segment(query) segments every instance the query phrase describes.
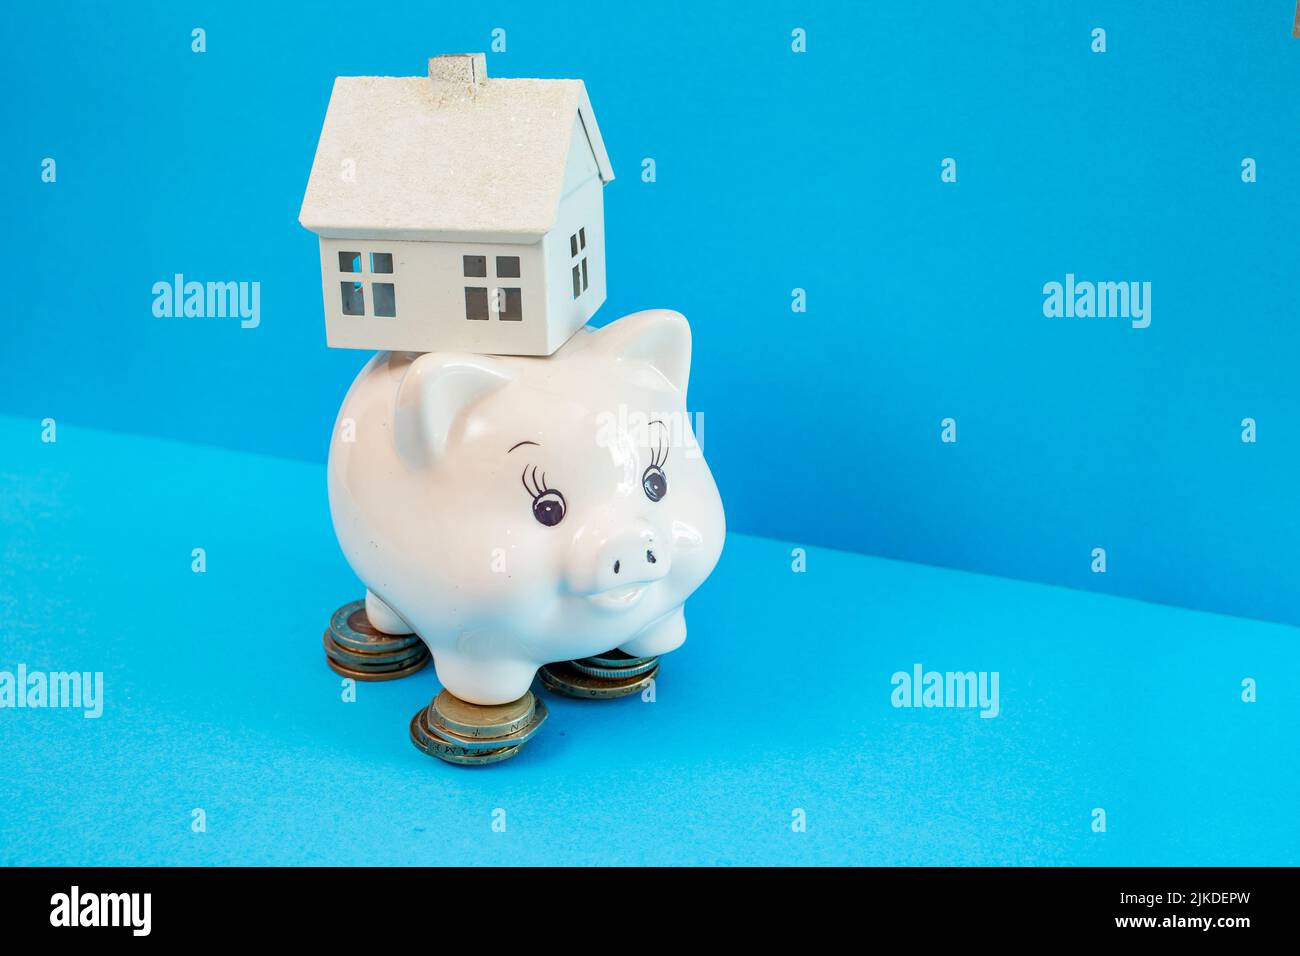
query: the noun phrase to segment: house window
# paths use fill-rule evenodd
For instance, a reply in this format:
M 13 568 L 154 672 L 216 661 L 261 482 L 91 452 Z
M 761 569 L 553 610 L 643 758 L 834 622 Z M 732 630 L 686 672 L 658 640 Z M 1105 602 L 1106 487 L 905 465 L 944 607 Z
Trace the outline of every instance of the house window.
M 500 321 L 522 322 L 523 318 L 522 307 L 522 290 L 518 286 L 506 287 L 467 286 L 465 290 L 466 319 L 470 321 L 489 321 L 494 315 Z M 519 256 L 493 256 L 494 278 L 501 279 L 519 279 L 521 275 L 521 260 Z M 464 255 L 462 259 L 464 277 L 468 278 L 487 278 L 489 256 Z
M 487 291 L 487 287 L 465 287 L 466 320 L 481 321 L 489 320 Z
M 375 316 L 380 317 L 396 317 L 395 296 L 395 288 L 393 283 L 376 283 L 372 284 L 372 291 Z
M 364 306 L 363 283 L 345 281 L 340 283 L 343 315 L 357 316 L 364 315 Z
M 572 267 L 573 298 L 577 299 L 588 287 L 588 275 L 586 249 L 585 227 L 580 227 L 577 233 L 571 235 L 570 239 L 571 257 L 576 260 Z
M 396 318 L 395 284 L 391 282 L 375 282 L 366 280 L 377 275 L 392 275 L 394 271 L 392 254 L 387 252 L 374 252 L 364 255 L 358 251 L 339 250 L 338 255 L 338 270 L 341 275 L 356 276 L 340 282 L 341 308 L 342 314 L 348 316 L 366 316 L 366 285 L 370 286 L 370 298 L 374 317 Z M 369 271 L 364 268 L 368 263 Z
M 498 304 L 498 318 L 502 321 L 522 321 L 522 311 L 521 290 L 517 288 L 504 288 L 497 290 L 500 294 Z

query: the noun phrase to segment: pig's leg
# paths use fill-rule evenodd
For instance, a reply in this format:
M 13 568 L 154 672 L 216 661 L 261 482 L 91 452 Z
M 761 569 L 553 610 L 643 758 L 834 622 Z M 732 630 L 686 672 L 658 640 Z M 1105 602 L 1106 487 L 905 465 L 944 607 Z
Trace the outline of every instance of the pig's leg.
M 484 705 L 504 704 L 517 700 L 529 691 L 539 665 L 514 658 L 475 658 L 450 650 L 434 651 L 434 665 L 439 681 L 451 694 L 469 703 Z
M 366 598 L 366 614 L 372 626 L 377 630 L 384 633 L 394 635 L 403 635 L 415 633 L 413 629 L 395 612 L 390 608 L 376 595 L 367 589 Z
M 619 650 L 635 657 L 651 657 L 667 653 L 678 648 L 686 639 L 686 629 L 683 607 L 678 608 L 654 622 L 631 639 L 619 646 Z

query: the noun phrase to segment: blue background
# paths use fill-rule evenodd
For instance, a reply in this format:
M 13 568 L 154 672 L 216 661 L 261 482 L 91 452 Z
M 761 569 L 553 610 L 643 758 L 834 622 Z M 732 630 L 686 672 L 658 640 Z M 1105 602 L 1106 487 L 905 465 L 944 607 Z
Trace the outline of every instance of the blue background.
M 319 637 L 333 608 L 361 593 L 323 515 L 324 466 L 66 426 L 55 444 L 42 444 L 32 421 L 0 416 L 0 444 L 11 456 L 0 472 L 0 669 L 103 671 L 105 704 L 99 720 L 69 709 L 0 710 L 0 865 L 395 864 L 1298 865 L 1300 646 L 1291 627 L 811 547 L 803 573 L 791 573 L 792 543 L 731 533 L 719 567 L 688 604 L 689 640 L 662 662 L 654 700 L 567 701 L 533 686 L 551 708 L 548 722 L 517 758 L 482 770 L 452 767 L 418 752 L 407 739 L 408 719 L 440 689 L 431 668 L 398 681 L 357 685 L 355 702 L 345 704 L 339 676 L 326 668 Z M 984 720 L 973 709 L 893 708 L 891 675 L 919 663 L 927 670 L 998 671 L 1000 715 Z M 190 548 L 206 548 L 207 572 L 191 573 Z M 1243 679 L 1257 683 L 1257 702 L 1242 702 Z M 1106 811 L 1106 832 L 1093 832 L 1093 810 Z M 506 811 L 506 832 L 491 830 L 494 810 Z M 206 831 L 192 831 L 193 809 L 206 812 Z M 796 808 L 806 814 L 806 832 L 791 829 Z
M 99 721 L 65 710 L 0 710 L 0 863 L 855 863 L 1294 864 L 1300 861 L 1297 752 L 1300 597 L 1294 566 L 1300 407 L 1295 378 L 1300 42 L 1289 39 L 1294 3 L 939 3 L 644 5 L 46 4 L 7 11 L 0 185 L 12 299 L 0 324 L 0 669 L 104 671 L 107 701 Z M 691 640 L 665 660 L 656 702 L 595 705 L 550 698 L 552 720 L 520 758 L 479 773 L 438 765 L 408 744 L 407 719 L 438 690 L 431 670 L 342 699 L 318 644 L 329 611 L 360 594 L 329 527 L 323 462 L 334 413 L 365 355 L 325 349 L 315 239 L 295 222 L 334 75 L 420 73 L 430 53 L 487 49 L 494 27 L 507 29 L 508 52 L 488 55 L 492 75 L 585 78 L 619 178 L 606 190 L 611 292 L 599 320 L 658 305 L 689 315 L 697 338 L 691 394 L 733 532 L 716 573 L 688 605 Z M 1001 673 L 1001 715 L 891 708 L 889 675 L 915 664 Z M 1070 271 L 1082 279 L 1153 282 L 1153 324 L 1043 318 L 1041 287 Z M 191 279 L 261 282 L 262 323 L 153 318 L 151 286 L 179 271 Z M 1089 573 L 1091 548 L 1107 548 L 1108 573 Z M 942 158 L 958 159 L 959 182 L 940 183 Z M 939 442 L 942 418 L 958 420 L 958 443 Z M 1242 157 L 1258 160 L 1259 182 L 1240 182 Z M 1239 441 L 1245 416 L 1259 421 L 1258 444 Z M 808 53 L 790 53 L 793 27 L 808 30 Z M 59 420 L 58 443 L 39 440 L 45 416 Z M 207 549 L 208 572 L 191 573 L 191 548 Z M 207 29 L 207 53 L 190 52 L 192 27 Z M 1107 29 L 1108 53 L 1089 52 L 1095 26 Z M 58 160 L 57 184 L 39 181 L 45 156 Z M 641 158 L 657 160 L 658 182 L 640 182 Z M 807 572 L 790 573 L 793 548 L 807 548 Z M 790 311 L 794 287 L 807 289 L 808 313 Z M 207 810 L 208 832 L 191 832 L 192 808 Z M 790 830 L 792 808 L 808 812 L 807 833 Z M 506 834 L 489 828 L 496 807 L 510 814 Z M 1243 679 L 1258 682 L 1258 702 L 1241 702 Z M 1096 807 L 1108 811 L 1107 833 L 1090 828 Z
M 1300 189 L 1300 42 L 1291 40 L 1292 0 L 1251 3 L 939 3 L 703 5 L 405 4 L 28 4 L 8 12 L 1 176 L 13 296 L 5 317 L 0 410 L 321 462 L 336 409 L 364 354 L 325 349 L 315 239 L 295 222 L 334 75 L 420 74 L 430 53 L 488 49 L 492 28 L 507 30 L 507 52 L 488 55 L 491 75 L 585 78 L 618 176 L 606 191 L 610 294 L 597 322 L 647 307 L 675 307 L 692 320 L 696 341 L 691 406 L 705 415 L 705 447 L 737 531 L 1299 624 L 1294 552 L 1300 529 L 1294 491 L 1300 456 L 1296 274 Z M 1082 279 L 1152 282 L 1152 325 L 1043 317 L 1042 286 L 1070 272 Z M 179 272 L 194 280 L 260 281 L 262 323 L 153 317 L 151 286 Z M 1258 420 L 1258 444 L 1240 442 L 1242 418 Z M 940 183 L 942 158 L 958 160 L 958 183 Z M 791 53 L 790 30 L 807 29 L 808 53 Z M 1091 573 L 1092 548 L 1108 550 L 1108 573 Z M 939 442 L 944 417 L 958 421 L 958 443 Z M 192 27 L 207 29 L 207 53 L 190 52 Z M 40 161 L 57 159 L 58 183 L 41 183 Z M 1258 183 L 1240 181 L 1244 156 L 1258 161 Z M 1090 52 L 1094 26 L 1107 29 L 1107 53 Z M 656 159 L 658 182 L 640 181 L 642 158 Z M 807 289 L 808 312 L 791 312 L 793 288 Z

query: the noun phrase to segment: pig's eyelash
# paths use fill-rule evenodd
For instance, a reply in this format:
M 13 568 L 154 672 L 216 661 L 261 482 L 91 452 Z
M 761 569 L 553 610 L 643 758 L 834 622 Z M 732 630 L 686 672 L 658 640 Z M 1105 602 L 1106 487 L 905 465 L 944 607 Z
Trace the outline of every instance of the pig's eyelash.
M 661 468 L 665 463 L 668 456 L 669 446 L 666 434 L 652 451 L 652 466 Z
M 521 480 L 526 490 L 534 499 L 538 498 L 551 491 L 546 481 L 546 476 L 543 471 L 539 482 L 537 466 L 530 466 L 526 465 L 521 476 Z

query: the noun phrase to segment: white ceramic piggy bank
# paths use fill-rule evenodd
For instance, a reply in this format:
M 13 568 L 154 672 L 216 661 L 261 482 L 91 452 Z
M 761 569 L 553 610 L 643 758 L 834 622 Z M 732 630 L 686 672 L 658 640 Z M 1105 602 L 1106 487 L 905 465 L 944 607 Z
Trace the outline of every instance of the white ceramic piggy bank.
M 583 329 L 551 357 L 538 358 L 441 353 L 380 353 L 363 368 L 348 393 L 335 428 L 329 459 L 329 498 L 335 530 L 347 560 L 367 588 L 367 612 L 373 626 L 388 633 L 417 633 L 430 649 L 439 679 L 449 692 L 470 703 L 498 705 L 523 696 L 541 664 L 592 656 L 616 647 L 634 656 L 655 656 L 677 648 L 686 637 L 683 603 L 709 575 L 720 556 L 726 528 L 719 494 L 687 419 L 685 404 L 691 345 L 687 320 L 672 311 L 648 311 L 627 316 L 600 330 Z

